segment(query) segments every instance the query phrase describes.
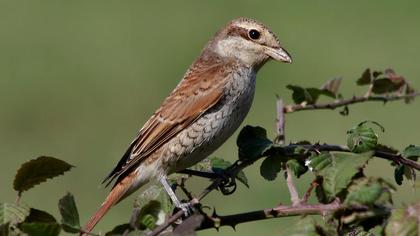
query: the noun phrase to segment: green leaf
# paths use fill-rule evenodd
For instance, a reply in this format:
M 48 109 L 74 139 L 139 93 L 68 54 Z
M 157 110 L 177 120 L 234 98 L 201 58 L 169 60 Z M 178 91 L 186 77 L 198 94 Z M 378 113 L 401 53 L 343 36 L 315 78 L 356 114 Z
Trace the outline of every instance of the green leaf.
M 383 75 L 383 72 L 381 71 L 373 71 L 372 74 L 374 79 L 378 78 L 380 75 Z
M 0 224 L 10 223 L 13 224 L 20 223 L 24 221 L 25 219 L 29 214 L 29 208 L 23 206 L 19 206 L 13 203 L 0 203 Z
M 420 202 L 411 205 L 404 209 L 394 209 L 391 215 L 385 228 L 385 235 L 390 236 L 417 236 L 419 231 L 420 223 L 418 217 L 420 214 Z
M 324 95 L 331 96 L 332 98 L 336 98 L 338 93 L 339 88 L 341 84 L 342 78 L 335 78 L 328 81 L 323 85 L 322 85 L 320 89 L 323 91 L 325 91 Z
M 348 137 L 347 138 L 347 145 L 351 151 L 357 153 L 361 153 L 369 151 L 374 150 L 378 142 L 378 137 L 374 130 L 370 127 L 367 126 L 367 123 L 371 123 L 375 124 L 380 127 L 383 132 L 384 128 L 378 123 L 373 121 L 364 121 L 359 124 L 348 131 L 347 132 Z
M 137 227 L 141 230 L 143 230 L 147 229 L 152 230 L 158 225 L 158 221 L 160 221 L 163 223 L 165 218 L 165 214 L 162 209 L 162 205 L 159 201 L 155 200 L 151 200 L 141 208 L 137 217 L 136 223 Z
M 376 94 L 382 94 L 395 92 L 401 88 L 405 83 L 404 81 L 398 81 L 392 80 L 388 78 L 381 78 L 373 81 L 373 83 L 372 92 Z
M 406 147 L 402 153 L 402 156 L 405 158 L 412 159 L 410 160 L 417 161 L 418 159 L 419 156 L 420 158 L 420 146 L 412 145 L 408 145 L 410 146 Z
M 324 95 L 335 98 L 335 95 L 329 91 L 316 88 L 304 88 L 299 86 L 291 85 L 287 85 L 287 88 L 293 91 L 292 96 L 293 99 L 296 104 L 299 104 L 305 102 L 309 104 L 315 104 L 318 99 L 320 95 Z
M 105 234 L 105 236 L 112 236 L 121 235 L 125 235 L 125 233 L 132 232 L 134 230 L 131 226 L 130 224 L 122 224 L 115 227 L 110 231 Z
M 79 214 L 76 205 L 73 195 L 71 193 L 67 193 L 64 197 L 59 200 L 59 204 L 58 205 L 62 219 L 63 230 L 70 233 L 76 233 L 80 232 L 81 227 L 80 226 Z
M 282 159 L 275 156 L 271 156 L 264 159 L 260 167 L 260 172 L 261 176 L 265 179 L 269 181 L 275 180 L 279 172 L 281 171 L 282 167 L 283 160 Z
M 221 158 L 213 157 L 210 160 L 212 171 L 216 173 L 221 173 L 227 168 L 232 165 L 231 162 L 228 161 Z M 239 171 L 235 177 L 238 180 L 242 183 L 247 187 L 249 188 L 248 180 L 244 172 L 242 170 L 240 171 Z
M 374 236 L 374 234 L 370 232 L 364 230 L 362 226 L 357 227 L 351 228 L 350 232 L 344 235 L 359 236 Z
M 280 233 L 281 236 L 319 236 L 317 228 L 315 221 L 311 218 L 310 217 L 306 217 L 302 219 L 301 219 L 294 224 L 293 224 L 288 227 L 287 227 L 282 231 Z
M 170 213 L 173 209 L 173 205 L 168 195 L 164 189 L 161 185 L 151 185 L 150 187 L 145 190 L 135 199 L 134 206 L 136 208 L 142 208 L 147 205 L 150 201 L 155 200 L 161 203 L 161 210 L 166 214 Z
M 399 165 L 395 168 L 394 173 L 394 178 L 397 184 L 400 185 L 402 184 L 404 172 L 405 166 L 403 165 Z
M 344 152 L 330 152 L 328 153 L 324 153 L 313 157 L 309 159 L 309 167 L 314 171 L 317 176 L 322 177 L 322 189 L 325 195 L 326 201 L 330 202 L 335 199 L 340 192 L 347 188 L 351 181 L 354 176 L 362 169 L 363 169 L 367 162 L 372 156 L 372 152 L 361 154 L 350 153 Z
M 245 126 L 240 132 L 237 139 L 237 143 L 239 154 L 239 159 L 244 160 L 248 159 L 255 160 L 264 154 L 265 151 L 269 149 L 273 145 L 272 141 L 267 138 L 266 130 L 264 128 L 257 126 L 258 127 L 249 126 Z
M 20 195 L 24 191 L 28 190 L 36 185 L 41 183 L 45 181 L 50 178 L 53 178 L 57 176 L 61 175 L 65 172 L 70 170 L 73 166 L 61 160 L 52 157 L 42 156 L 35 159 L 31 160 L 23 164 L 18 170 L 14 180 L 14 190 L 18 191 Z
M 240 170 L 242 171 L 239 171 L 236 177 L 236 179 L 237 179 L 248 188 L 249 188 L 248 180 L 244 172 L 245 171 Z
M 367 85 L 372 83 L 372 79 L 370 70 L 369 68 L 365 70 L 362 75 L 357 81 L 357 85 Z
M 367 178 L 361 178 L 354 181 L 348 189 L 348 193 L 345 199 L 344 203 L 351 205 L 368 205 L 368 206 L 391 203 L 391 195 L 389 194 L 391 190 L 390 186 L 386 183 L 381 180 L 383 179 Z
M 416 173 L 414 169 L 408 166 L 402 165 L 397 165 L 394 171 L 394 178 L 397 184 L 400 185 L 402 184 L 404 177 L 405 176 L 407 180 L 409 180 L 413 181 L 413 186 L 414 186 L 416 179 Z
M 57 236 L 60 234 L 61 228 L 59 224 L 55 223 L 23 223 L 19 225 L 19 228 L 25 233 L 31 236 Z
M 8 222 L 9 223 L 1 224 L 0 225 L 0 236 L 7 236 L 9 235 L 9 231 L 10 223 Z
M 136 199 L 134 205 L 135 208 L 131 222 L 135 222 L 136 228 L 143 230 L 148 229 L 152 230 L 158 225 L 164 223 L 166 217 L 172 210 L 173 206 L 170 200 L 163 187 L 156 185 L 152 185 L 140 194 Z
M 25 222 L 26 223 L 53 223 L 57 222 L 55 218 L 52 215 L 47 212 L 40 210 L 32 208 L 30 208 L 30 212 L 28 216 L 26 217 Z
M 302 175 L 307 172 L 308 168 L 302 163 L 298 161 L 295 159 L 291 159 L 287 161 L 287 165 L 293 172 L 298 179 L 301 175 Z

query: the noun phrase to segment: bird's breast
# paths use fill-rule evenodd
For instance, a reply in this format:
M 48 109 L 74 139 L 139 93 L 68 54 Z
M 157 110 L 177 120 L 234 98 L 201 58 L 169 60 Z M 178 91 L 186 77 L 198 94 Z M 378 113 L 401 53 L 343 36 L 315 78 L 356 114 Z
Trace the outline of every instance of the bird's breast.
M 255 72 L 248 70 L 239 70 L 231 73 L 231 78 L 227 83 L 224 90 L 224 96 L 216 105 L 205 113 L 191 125 L 175 137 L 168 146 L 168 150 L 165 155 L 168 161 L 175 161 L 171 166 L 170 172 L 182 170 L 191 166 L 202 160 L 212 153 L 226 141 L 238 128 L 246 116 L 252 104 L 255 90 Z

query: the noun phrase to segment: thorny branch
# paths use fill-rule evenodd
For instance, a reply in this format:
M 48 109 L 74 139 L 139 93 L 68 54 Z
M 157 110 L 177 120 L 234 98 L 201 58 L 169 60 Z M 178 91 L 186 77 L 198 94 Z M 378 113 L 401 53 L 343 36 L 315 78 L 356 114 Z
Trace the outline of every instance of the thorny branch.
M 339 99 L 334 101 L 330 103 L 308 104 L 303 104 L 287 105 L 283 108 L 285 113 L 290 113 L 298 111 L 309 110 L 316 110 L 327 109 L 334 110 L 335 108 L 342 107 L 353 104 L 365 102 L 385 102 L 383 103 L 394 101 L 407 99 L 416 97 L 420 96 L 420 92 L 414 92 L 416 93 L 406 94 L 387 95 L 381 96 L 362 96 L 358 97 L 354 96 L 349 99 Z
M 313 204 L 293 206 L 286 206 L 282 205 L 272 208 L 236 214 L 223 216 L 218 216 L 216 213 L 211 216 L 207 216 L 200 226 L 197 230 L 203 230 L 211 228 L 218 228 L 222 226 L 230 226 L 234 228 L 237 224 L 261 220 L 283 217 L 297 216 L 302 215 L 320 215 L 324 216 L 338 210 L 343 209 L 358 209 L 362 210 L 367 208 L 363 206 L 347 206 L 341 203 L 337 198 L 334 202 L 327 204 Z
M 276 120 L 277 132 L 277 137 L 275 141 L 279 144 L 284 144 L 285 142 L 285 119 L 284 104 L 283 100 L 278 97 L 277 98 L 277 116 Z M 286 166 L 286 170 L 285 174 L 287 185 L 290 195 L 291 201 L 293 206 L 298 206 L 300 203 L 300 201 L 298 193 L 293 181 L 292 172 L 288 166 Z
M 206 216 L 204 220 L 196 230 L 202 230 L 210 228 L 216 228 L 227 225 L 234 227 L 238 224 L 248 222 L 273 218 L 302 215 L 325 215 L 348 206 L 341 204 L 337 198 L 333 203 L 325 204 L 307 204 L 307 201 L 316 184 L 313 182 L 302 199 L 299 199 L 298 194 L 292 180 L 291 170 L 286 169 L 288 187 L 291 195 L 292 206 L 285 206 L 281 205 L 273 208 L 224 216 L 219 216 L 214 213 L 213 216 Z M 390 96 L 371 96 L 353 97 L 349 99 L 340 99 L 330 103 L 285 105 L 282 99 L 277 98 L 277 114 L 276 125 L 278 136 L 275 141 L 280 144 L 284 144 L 285 140 L 285 114 L 305 110 L 332 109 L 358 103 L 376 101 L 387 102 L 412 98 L 420 96 L 419 92 L 404 95 L 398 94 Z M 262 158 L 269 153 L 280 153 L 285 156 L 297 156 L 293 151 L 298 147 L 319 152 L 326 151 L 336 151 L 351 152 L 346 146 L 323 144 L 291 144 L 284 146 L 273 146 L 271 149 L 266 151 L 266 155 L 259 157 Z M 186 170 L 182 172 L 186 174 L 196 175 L 211 179 L 212 183 L 200 194 L 189 201 L 190 206 L 195 206 L 208 194 L 213 190 L 220 189 L 223 182 L 227 180 L 224 177 L 214 173 L 208 173 L 191 170 Z M 391 161 L 397 164 L 401 164 L 406 165 L 420 171 L 420 164 L 414 161 L 405 158 L 399 153 L 395 154 L 381 150 L 375 150 L 374 156 Z M 256 160 L 251 160 L 237 161 L 225 170 L 226 176 L 234 177 L 241 170 L 253 164 Z M 184 215 L 184 211 L 179 211 L 174 214 L 163 224 L 155 228 L 148 236 L 154 236 L 158 235 Z M 299 156 L 296 158 L 307 158 L 308 153 Z M 351 206 L 358 208 L 363 208 L 363 206 Z M 189 198 L 193 197 L 190 194 Z
M 301 201 L 299 199 L 299 204 L 288 206 L 280 206 L 274 209 L 277 215 L 275 217 L 272 215 L 263 215 L 262 213 L 273 209 L 269 209 L 245 213 L 221 217 L 227 223 L 223 225 L 230 225 L 232 221 L 240 223 L 256 220 L 268 219 L 278 217 L 292 216 L 304 214 L 325 214 L 343 207 L 345 207 L 337 203 L 325 204 L 321 204 L 309 205 L 305 204 L 310 193 L 310 192 L 314 187 L 312 184 Z M 274 151 L 287 155 L 291 155 L 292 151 L 298 147 L 302 147 L 309 150 L 326 151 L 337 151 L 350 152 L 349 148 L 339 145 L 317 144 L 309 145 L 289 144 L 291 145 L 283 146 L 273 147 Z M 393 154 L 378 150 L 379 151 L 375 151 L 374 156 L 388 160 L 390 160 L 398 164 L 403 164 L 411 167 L 420 170 L 420 164 L 411 160 L 405 158 L 398 154 Z M 211 183 L 201 194 L 194 198 L 189 203 L 194 206 L 199 203 L 207 194 L 216 189 L 220 188 L 222 182 L 226 179 L 218 174 L 217 177 L 213 178 Z M 227 176 L 234 176 L 241 170 L 253 164 L 256 160 L 246 160 L 244 161 L 237 161 L 227 168 L 225 172 Z M 156 236 L 170 226 L 179 219 L 183 217 L 183 211 L 179 211 L 173 215 L 163 224 L 154 229 L 148 236 Z M 199 229 L 203 229 L 210 228 L 208 221 L 205 226 L 201 225 Z M 307 157 L 304 153 L 300 158 L 305 158 Z

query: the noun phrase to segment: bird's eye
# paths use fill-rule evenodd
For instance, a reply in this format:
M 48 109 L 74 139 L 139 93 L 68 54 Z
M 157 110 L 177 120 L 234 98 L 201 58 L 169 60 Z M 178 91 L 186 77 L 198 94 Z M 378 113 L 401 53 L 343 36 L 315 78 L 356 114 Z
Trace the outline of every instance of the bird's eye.
M 258 30 L 253 29 L 248 32 L 250 33 L 248 33 L 250 38 L 254 40 L 255 40 L 259 39 L 260 35 L 260 32 L 256 31 Z

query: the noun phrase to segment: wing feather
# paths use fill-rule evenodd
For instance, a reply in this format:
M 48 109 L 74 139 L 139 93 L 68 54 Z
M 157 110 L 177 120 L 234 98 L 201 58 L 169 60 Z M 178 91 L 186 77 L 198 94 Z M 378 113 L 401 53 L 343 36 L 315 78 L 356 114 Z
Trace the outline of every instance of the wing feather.
M 196 62 L 173 92 L 165 100 L 161 106 L 145 124 L 131 144 L 119 163 L 103 182 L 109 181 L 108 184 L 115 178 L 121 179 L 128 174 L 129 170 L 136 166 L 145 160 L 155 151 L 187 127 L 215 105 L 223 97 L 224 91 L 224 86 L 231 73 L 232 64 L 220 61 L 214 64 L 214 59 L 212 65 L 208 66 L 203 62 Z

